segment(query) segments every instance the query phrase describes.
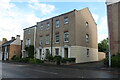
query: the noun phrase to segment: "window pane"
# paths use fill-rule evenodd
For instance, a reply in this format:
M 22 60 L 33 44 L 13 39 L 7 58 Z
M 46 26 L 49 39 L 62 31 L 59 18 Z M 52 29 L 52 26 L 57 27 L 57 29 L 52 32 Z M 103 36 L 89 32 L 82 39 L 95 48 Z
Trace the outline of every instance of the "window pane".
M 90 35 L 86 34 L 86 42 L 89 42 L 89 36 Z
M 50 35 L 47 35 L 46 38 L 46 44 L 49 44 L 49 39 L 50 41 L 49 36 Z
M 64 32 L 64 41 L 67 42 L 69 41 L 69 33 L 68 32 Z
M 58 55 L 59 55 L 59 48 L 56 48 L 55 50 L 55 54 Z
M 59 33 L 58 33 L 56 34 L 55 35 L 55 42 L 59 42 L 60 36 L 59 38 Z
M 56 20 L 56 28 L 60 27 L 60 21 L 58 20 Z
M 68 22 L 68 17 L 64 18 L 64 24 L 67 24 Z
M 43 30 L 43 23 L 40 27 L 40 30 Z

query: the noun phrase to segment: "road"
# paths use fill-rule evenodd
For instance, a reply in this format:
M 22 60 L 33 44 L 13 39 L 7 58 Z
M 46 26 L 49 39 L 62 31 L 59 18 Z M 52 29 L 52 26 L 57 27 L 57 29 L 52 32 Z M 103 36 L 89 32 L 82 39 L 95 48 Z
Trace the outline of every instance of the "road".
M 104 68 L 102 69 L 98 69 L 88 68 L 84 66 L 83 66 L 84 68 L 81 67 L 79 68 L 66 67 L 62 66 L 61 67 L 57 66 L 50 66 L 40 65 L 28 64 L 24 64 L 18 63 L 20 64 L 12 63 L 2 63 L 2 78 L 118 78 L 119 75 L 120 77 L 120 74 L 117 72 L 106 70 Z

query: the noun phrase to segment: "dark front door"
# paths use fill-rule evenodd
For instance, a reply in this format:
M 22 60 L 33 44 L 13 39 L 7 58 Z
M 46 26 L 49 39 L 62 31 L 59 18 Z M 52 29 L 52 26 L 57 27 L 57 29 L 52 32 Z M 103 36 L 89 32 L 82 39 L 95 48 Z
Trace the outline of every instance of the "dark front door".
M 64 48 L 64 57 L 67 58 L 68 58 L 68 48 Z

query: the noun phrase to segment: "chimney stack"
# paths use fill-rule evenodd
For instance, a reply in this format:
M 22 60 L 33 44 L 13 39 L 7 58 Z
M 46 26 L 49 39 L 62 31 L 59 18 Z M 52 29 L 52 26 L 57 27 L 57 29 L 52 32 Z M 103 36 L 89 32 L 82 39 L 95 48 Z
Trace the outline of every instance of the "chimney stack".
M 7 40 L 6 38 L 5 38 L 2 39 L 2 44 L 8 41 Z
M 20 35 L 16 35 L 16 38 L 20 38 Z
M 16 37 L 11 37 L 11 40 L 14 40 L 15 38 Z

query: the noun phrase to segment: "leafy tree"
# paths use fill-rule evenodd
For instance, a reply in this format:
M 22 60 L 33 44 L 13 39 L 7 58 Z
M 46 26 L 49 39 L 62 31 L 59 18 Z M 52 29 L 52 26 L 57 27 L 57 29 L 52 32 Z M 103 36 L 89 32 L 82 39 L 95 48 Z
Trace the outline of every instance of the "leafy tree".
M 25 49 L 28 53 L 28 57 L 30 58 L 34 58 L 34 46 L 32 45 L 28 46 L 30 47 L 25 47 Z
M 99 43 L 98 44 L 98 50 L 99 52 L 103 52 L 108 53 L 108 39 L 109 38 L 105 39 Z

